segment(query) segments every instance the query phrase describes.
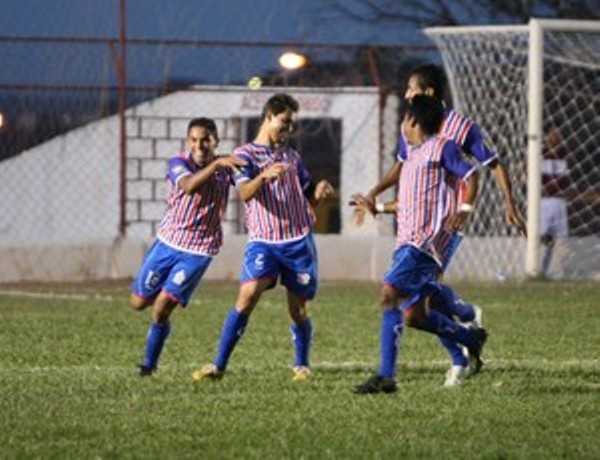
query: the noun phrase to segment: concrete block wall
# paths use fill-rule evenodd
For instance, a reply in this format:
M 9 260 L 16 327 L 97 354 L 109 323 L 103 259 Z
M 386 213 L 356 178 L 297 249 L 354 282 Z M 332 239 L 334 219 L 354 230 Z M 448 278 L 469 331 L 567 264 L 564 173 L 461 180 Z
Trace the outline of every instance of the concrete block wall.
M 168 188 L 165 178 L 167 170 L 167 161 L 175 154 L 184 150 L 189 118 L 167 116 L 167 110 L 164 116 L 158 115 L 137 114 L 134 110 L 127 116 L 127 192 L 126 209 L 128 237 L 147 239 L 155 234 L 165 209 L 165 201 Z M 215 119 L 221 138 L 218 152 L 229 154 L 240 141 L 240 124 L 237 119 Z M 238 228 L 239 208 L 235 194 L 231 192 L 227 215 L 224 224 L 226 232 Z

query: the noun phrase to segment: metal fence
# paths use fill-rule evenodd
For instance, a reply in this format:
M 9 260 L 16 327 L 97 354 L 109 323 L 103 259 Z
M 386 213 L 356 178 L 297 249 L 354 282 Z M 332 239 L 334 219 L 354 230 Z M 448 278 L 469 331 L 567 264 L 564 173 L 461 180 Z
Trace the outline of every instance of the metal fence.
M 183 89 L 189 90 L 201 84 L 291 87 L 346 87 L 377 86 L 383 94 L 397 90 L 402 86 L 407 70 L 420 62 L 438 59 L 434 47 L 337 45 L 296 43 L 256 43 L 174 40 L 54 37 L 0 37 L 0 61 L 3 65 L 0 81 L 0 173 L 3 177 L 3 189 L 15 193 L 18 184 L 29 183 L 36 186 L 23 188 L 15 197 L 17 205 L 6 209 L 0 227 L 0 244 L 4 232 L 19 225 L 24 244 L 31 236 L 56 231 L 70 234 L 75 241 L 80 234 L 93 235 L 98 228 L 116 226 L 118 235 L 125 235 L 136 214 L 132 204 L 139 190 L 128 190 L 128 147 L 136 127 L 129 111 L 138 105 Z M 307 65 L 295 70 L 284 69 L 277 63 L 281 55 L 292 50 L 307 57 Z M 76 161 L 61 157 L 65 142 L 77 142 L 81 157 Z M 68 225 L 73 210 L 65 209 L 67 200 L 60 197 L 74 197 L 81 201 L 76 223 Z M 92 211 L 99 201 L 114 209 L 114 215 L 102 218 Z M 37 195 L 44 205 L 28 208 L 24 195 Z M 98 162 L 98 151 L 110 157 L 110 161 Z M 176 144 L 185 133 L 172 134 Z M 313 131 L 318 128 L 308 123 L 305 128 Z M 159 185 L 151 193 L 161 193 Z M 202 115 L 202 107 L 197 107 L 198 115 Z M 335 222 L 328 231 L 336 231 Z M 48 166 L 39 170 L 40 162 Z M 79 136 L 64 135 L 79 132 Z M 236 140 L 242 140 L 238 132 Z

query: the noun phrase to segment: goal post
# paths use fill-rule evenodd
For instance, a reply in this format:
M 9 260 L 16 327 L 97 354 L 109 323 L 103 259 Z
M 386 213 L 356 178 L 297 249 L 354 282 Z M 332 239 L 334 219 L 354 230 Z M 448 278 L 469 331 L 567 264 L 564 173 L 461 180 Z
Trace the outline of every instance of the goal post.
M 505 272 L 533 276 L 547 274 L 547 254 L 561 246 L 562 250 L 554 252 L 553 275 L 569 277 L 600 277 L 600 81 L 600 21 L 531 19 L 528 25 L 427 28 L 425 32 L 438 46 L 449 81 L 454 107 L 479 123 L 487 141 L 508 167 L 513 181 L 513 191 L 518 201 L 526 205 L 528 235 L 525 254 L 515 255 L 521 260 L 505 261 Z M 487 179 L 481 191 L 478 218 L 467 231 L 467 236 L 486 237 L 516 237 L 515 232 L 505 226 L 501 197 Z M 564 209 L 563 218 L 566 231 L 549 215 L 547 203 L 552 200 Z M 497 261 L 506 254 L 487 254 Z M 542 246 L 542 236 L 553 243 Z

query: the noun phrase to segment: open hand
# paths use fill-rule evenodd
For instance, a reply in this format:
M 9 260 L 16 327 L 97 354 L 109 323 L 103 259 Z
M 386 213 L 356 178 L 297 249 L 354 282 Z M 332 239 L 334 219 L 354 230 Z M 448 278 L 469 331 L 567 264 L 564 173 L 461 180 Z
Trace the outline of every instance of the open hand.
M 320 201 L 334 195 L 335 191 L 332 185 L 326 180 L 321 180 L 316 185 L 314 193 L 314 197 L 316 201 Z
M 261 175 L 266 179 L 270 181 L 276 180 L 283 176 L 288 170 L 288 165 L 284 163 L 278 162 L 279 163 L 274 163 L 262 171 Z
M 471 213 L 464 211 L 458 211 L 457 213 L 449 217 L 446 225 L 447 229 L 453 232 L 459 231 L 463 230 L 468 219 Z
M 357 193 L 352 195 L 351 200 L 349 204 L 356 207 L 358 209 L 362 209 L 368 211 L 373 217 L 376 213 L 375 204 L 375 200 L 369 195 L 362 195 L 361 193 Z
M 513 225 L 517 227 L 519 234 L 526 237 L 527 236 L 526 225 L 518 209 L 513 206 L 508 206 L 506 209 L 506 221 L 509 225 Z

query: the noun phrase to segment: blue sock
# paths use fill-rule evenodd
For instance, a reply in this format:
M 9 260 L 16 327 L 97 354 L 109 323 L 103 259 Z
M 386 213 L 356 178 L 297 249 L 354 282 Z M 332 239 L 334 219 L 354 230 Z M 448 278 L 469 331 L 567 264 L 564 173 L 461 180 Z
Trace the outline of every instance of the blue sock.
M 383 314 L 380 333 L 380 362 L 379 375 L 383 377 L 392 378 L 396 375 L 396 364 L 398 352 L 398 348 L 399 340 L 401 336 L 403 327 L 403 314 L 400 309 L 394 308 L 392 309 L 385 309 Z
M 164 323 L 152 323 L 149 328 L 146 340 L 146 345 L 143 366 L 153 369 L 157 367 L 158 360 L 166 340 L 170 332 L 170 322 Z
M 453 365 L 465 367 L 468 365 L 468 359 L 464 356 L 463 351 L 461 346 L 454 341 L 447 338 L 442 337 L 438 336 L 439 340 L 441 344 L 446 350 L 450 356 Z M 440 308 L 436 305 L 434 305 L 434 300 L 432 297 L 432 307 L 438 311 L 451 319 L 452 317 L 449 309 L 445 308 L 445 306 Z
M 219 370 L 225 370 L 226 367 L 231 354 L 235 346 L 239 339 L 243 334 L 249 318 L 248 315 L 240 313 L 233 307 L 229 312 L 224 322 L 222 330 L 218 349 L 218 353 L 214 363 Z
M 421 329 L 452 341 L 457 342 L 468 347 L 476 345 L 475 338 L 473 335 L 472 331 L 460 325 L 436 310 L 430 310 L 424 321 L 419 325 L 419 329 Z
M 440 342 L 444 347 L 447 351 L 451 358 L 453 366 L 454 365 L 465 367 L 468 365 L 468 359 L 464 356 L 462 348 L 454 341 L 450 339 L 438 336 Z
M 448 317 L 457 316 L 461 322 L 467 322 L 472 321 L 475 317 L 475 312 L 472 304 L 467 303 L 460 299 L 449 286 L 440 283 L 438 284 L 439 290 L 431 295 L 431 306 Z
M 295 349 L 295 366 L 309 366 L 309 355 L 312 336 L 312 323 L 309 317 L 303 323 L 299 324 L 295 323 L 290 326 L 290 330 Z

